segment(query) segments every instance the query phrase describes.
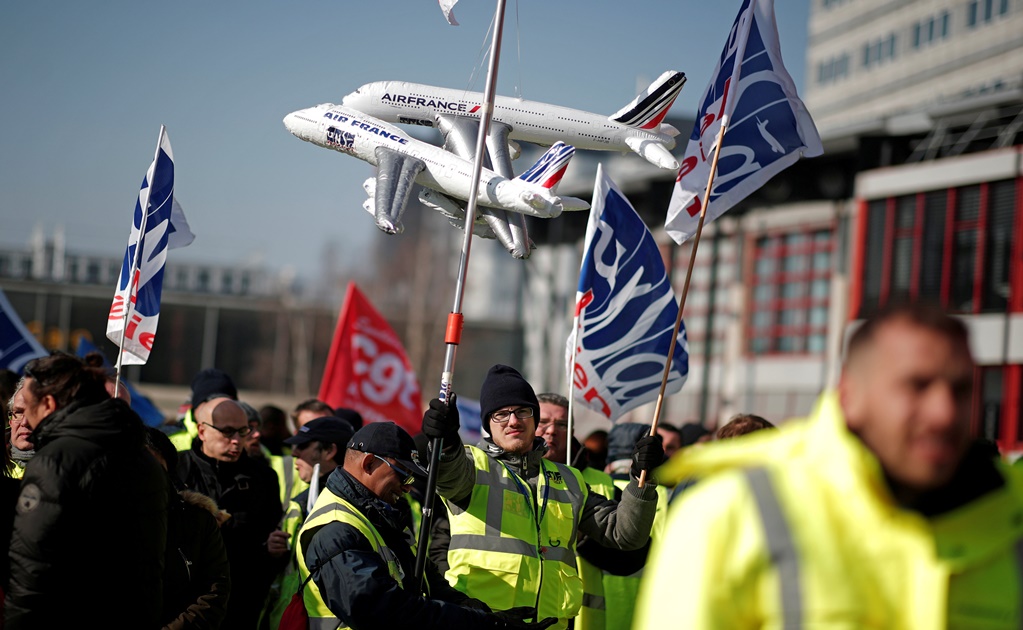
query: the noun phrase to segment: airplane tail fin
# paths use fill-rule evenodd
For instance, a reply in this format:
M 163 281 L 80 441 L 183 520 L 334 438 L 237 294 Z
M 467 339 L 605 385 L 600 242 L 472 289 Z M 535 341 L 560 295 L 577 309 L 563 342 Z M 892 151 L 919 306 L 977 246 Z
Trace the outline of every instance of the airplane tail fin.
M 657 132 L 661 123 L 686 81 L 685 73 L 677 71 L 668 71 L 663 74 L 626 106 L 608 118 L 614 121 L 631 127 L 649 130 Z
M 552 145 L 544 155 L 532 166 L 516 178 L 523 181 L 536 184 L 554 193 L 564 175 L 568 165 L 575 152 L 575 147 L 560 141 Z

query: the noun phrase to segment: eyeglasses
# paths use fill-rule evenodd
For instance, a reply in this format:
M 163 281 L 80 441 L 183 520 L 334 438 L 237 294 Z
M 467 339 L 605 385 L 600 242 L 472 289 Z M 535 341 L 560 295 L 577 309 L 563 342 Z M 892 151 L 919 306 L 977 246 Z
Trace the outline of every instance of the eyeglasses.
M 557 421 L 553 422 L 541 422 L 537 427 L 537 431 L 542 433 L 552 427 L 557 431 L 562 432 L 567 432 L 568 428 L 568 425 L 567 421 Z
M 389 462 L 379 455 L 374 454 L 372 456 L 381 461 L 393 470 L 402 480 L 402 485 L 407 486 L 412 485 L 414 481 L 414 475 L 411 473 Z
M 233 439 L 236 435 L 241 438 L 247 437 L 252 431 L 250 427 L 246 426 L 241 428 L 235 428 L 231 427 L 227 428 L 222 428 L 206 422 L 201 423 L 216 430 L 222 434 L 225 438 L 229 440 Z
M 490 417 L 494 421 L 501 424 L 508 422 L 510 419 L 512 414 L 514 414 L 516 418 L 524 420 L 533 417 L 534 413 L 532 407 L 522 407 L 514 410 L 501 410 L 493 412 Z

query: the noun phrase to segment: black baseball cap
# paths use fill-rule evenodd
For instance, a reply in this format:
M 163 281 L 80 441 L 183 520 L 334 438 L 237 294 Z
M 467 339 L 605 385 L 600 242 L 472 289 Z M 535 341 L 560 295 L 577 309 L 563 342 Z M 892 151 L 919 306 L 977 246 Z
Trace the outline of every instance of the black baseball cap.
M 360 429 L 354 434 L 348 444 L 347 448 L 384 457 L 390 457 L 396 460 L 400 466 L 416 476 L 425 477 L 427 472 L 420 463 L 419 453 L 414 440 L 407 432 L 393 422 L 371 422 Z
M 300 428 L 297 434 L 284 440 L 284 444 L 295 445 L 302 445 L 315 441 L 336 444 L 343 448 L 352 437 L 355 432 L 351 425 L 345 420 L 331 416 L 326 416 L 311 420 Z
M 196 374 L 191 383 L 192 397 L 190 402 L 193 410 L 200 404 L 218 397 L 225 397 L 238 401 L 238 391 L 231 377 L 221 369 L 210 368 L 202 370 Z

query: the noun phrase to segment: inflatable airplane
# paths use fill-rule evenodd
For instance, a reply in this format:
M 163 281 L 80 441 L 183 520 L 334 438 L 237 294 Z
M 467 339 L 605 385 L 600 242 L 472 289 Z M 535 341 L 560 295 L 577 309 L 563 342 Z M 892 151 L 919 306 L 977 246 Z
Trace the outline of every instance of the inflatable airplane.
M 547 146 L 561 140 L 580 149 L 633 152 L 660 168 L 678 170 L 679 164 L 670 152 L 680 131 L 662 121 L 687 79 L 683 72 L 667 71 L 624 108 L 609 117 L 544 103 L 497 96 L 488 145 L 497 171 L 509 177 L 508 139 Z M 440 127 L 450 148 L 475 146 L 474 126 L 465 124 L 466 119 L 478 123 L 483 101 L 483 94 L 405 82 L 386 81 L 366 84 L 344 97 L 342 104 L 388 122 Z
M 334 104 L 322 104 L 288 114 L 284 119 L 285 126 L 295 136 L 308 142 L 354 156 L 377 167 L 377 176 L 366 181 L 364 187 L 370 196 L 364 207 L 373 214 L 380 229 L 391 234 L 402 232 L 400 220 L 412 193 L 416 192 L 422 203 L 445 214 L 455 225 L 464 226 L 465 211 L 460 205 L 468 199 L 474 163 L 444 149 L 413 138 L 398 128 L 364 113 Z M 517 178 L 506 177 L 483 168 L 477 198 L 478 205 L 485 208 L 553 219 L 565 211 L 587 210 L 590 204 L 581 199 L 554 195 L 575 149 L 558 142 L 548 150 L 535 165 Z M 491 238 L 495 236 L 485 222 L 478 221 L 473 227 L 474 234 Z

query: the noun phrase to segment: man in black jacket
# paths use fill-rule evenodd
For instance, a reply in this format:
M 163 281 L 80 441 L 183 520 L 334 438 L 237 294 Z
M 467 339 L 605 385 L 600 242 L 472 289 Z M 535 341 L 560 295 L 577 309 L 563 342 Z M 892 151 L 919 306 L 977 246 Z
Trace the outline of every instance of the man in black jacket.
M 420 630 L 459 628 L 490 629 L 547 628 L 554 620 L 527 625 L 520 619 L 533 613 L 524 609 L 491 614 L 486 605 L 452 589 L 429 562 L 426 573 L 428 598 L 415 578 L 415 553 L 410 508 L 402 496 L 411 489 L 412 475 L 425 473 L 412 458 L 416 448 L 412 438 L 393 422 L 370 423 L 355 433 L 348 445 L 343 467 L 335 470 L 298 536 L 300 568 L 303 579 L 312 574 L 313 584 L 306 584 L 303 595 L 311 627 L 335 627 L 340 623 L 355 630 L 381 630 L 414 626 Z
M 26 468 L 10 543 L 11 579 L 5 606 L 5 629 L 54 628 L 93 623 L 108 628 L 159 628 L 167 519 L 167 491 L 165 473 L 144 446 L 144 425 L 124 401 L 108 397 L 104 371 L 86 367 L 80 359 L 61 352 L 27 363 L 23 389 L 24 417 L 31 429 L 36 453 Z
M 179 479 L 185 487 L 209 496 L 230 516 L 221 529 L 230 564 L 232 589 L 223 629 L 254 628 L 271 582 L 279 565 L 268 553 L 265 545 L 268 535 L 275 530 L 282 513 L 276 474 L 267 465 L 246 456 L 244 440 L 250 430 L 246 413 L 234 400 L 220 397 L 199 408 L 196 419 L 198 434 L 189 451 L 182 452 L 178 467 Z

